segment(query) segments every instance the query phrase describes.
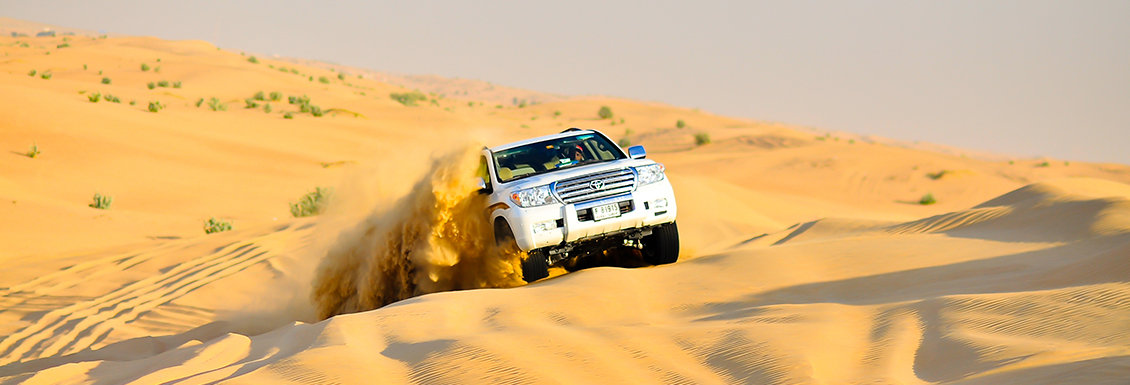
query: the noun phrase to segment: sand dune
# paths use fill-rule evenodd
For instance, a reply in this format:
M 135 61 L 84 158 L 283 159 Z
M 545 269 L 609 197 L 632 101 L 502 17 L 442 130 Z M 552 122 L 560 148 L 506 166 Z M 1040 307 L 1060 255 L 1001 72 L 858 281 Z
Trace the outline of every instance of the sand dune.
M 0 357 L 0 383 L 521 383 L 1124 383 L 1130 371 L 1130 166 L 1057 160 L 964 157 L 762 122 L 717 116 L 690 109 L 611 98 L 563 98 L 526 107 L 478 105 L 472 92 L 432 96 L 417 106 L 400 105 L 388 93 L 410 90 L 369 78 L 357 79 L 322 68 L 219 50 L 206 43 L 135 37 L 2 38 L 0 42 L 0 143 L 6 151 L 0 164 Z M 332 250 L 367 250 L 343 242 L 356 231 L 400 236 L 386 224 L 415 216 L 389 214 L 410 201 L 441 209 L 425 197 L 445 191 L 420 182 L 438 178 L 432 160 L 457 150 L 554 132 L 572 126 L 601 129 L 612 137 L 647 146 L 650 157 L 665 163 L 679 201 L 683 256 L 675 265 L 635 268 L 599 267 L 563 274 L 521 287 L 448 290 L 519 285 L 517 281 L 435 281 L 434 290 L 411 288 L 411 297 L 371 311 L 362 305 L 321 322 L 312 293 L 318 267 Z M 292 219 L 288 205 L 316 186 L 335 188 L 329 215 Z M 201 223 L 212 216 L 234 221 L 235 230 L 205 235 Z M 327 113 L 319 118 L 287 102 L 287 96 L 304 96 Z M 95 192 L 115 197 L 109 211 L 88 207 Z M 245 100 L 262 91 L 283 96 L 245 109 Z M 431 86 L 455 90 L 464 83 L 430 78 Z M 601 120 L 595 113 L 604 104 L 615 110 L 615 120 Z M 93 93 L 116 95 L 122 103 L 89 100 Z M 216 111 L 195 102 L 213 98 L 228 108 Z M 712 143 L 696 146 L 694 135 L 709 134 Z M 936 205 L 918 204 L 925 193 L 936 197 Z M 146 108 L 151 100 L 166 106 L 154 114 Z M 33 143 L 43 151 L 34 158 L 25 155 Z M 182 87 L 146 86 L 164 80 Z

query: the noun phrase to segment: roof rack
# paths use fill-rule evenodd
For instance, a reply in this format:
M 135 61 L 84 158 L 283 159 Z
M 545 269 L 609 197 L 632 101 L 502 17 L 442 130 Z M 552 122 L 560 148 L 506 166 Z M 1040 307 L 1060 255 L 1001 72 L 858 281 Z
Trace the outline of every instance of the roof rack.
M 576 127 L 572 127 L 560 132 L 562 133 L 578 131 L 582 131 L 582 129 Z

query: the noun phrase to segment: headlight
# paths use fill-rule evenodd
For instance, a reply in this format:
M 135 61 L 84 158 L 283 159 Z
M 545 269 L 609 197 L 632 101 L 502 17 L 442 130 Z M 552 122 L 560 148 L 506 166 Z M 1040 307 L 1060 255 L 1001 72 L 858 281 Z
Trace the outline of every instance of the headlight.
M 664 164 L 657 163 L 635 168 L 639 177 L 639 185 L 641 186 L 661 181 L 665 179 L 664 169 L 665 170 Z
M 516 204 L 521 207 L 533 207 L 555 203 L 555 199 L 550 192 L 550 189 L 548 185 L 519 190 L 510 194 L 510 199 Z

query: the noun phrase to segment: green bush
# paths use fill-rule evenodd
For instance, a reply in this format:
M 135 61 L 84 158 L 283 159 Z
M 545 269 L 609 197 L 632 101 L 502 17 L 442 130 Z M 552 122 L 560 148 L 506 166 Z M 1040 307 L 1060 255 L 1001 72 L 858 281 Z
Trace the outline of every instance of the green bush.
M 263 101 L 265 100 L 265 96 L 263 92 L 262 91 L 258 91 L 253 97 L 254 100 Z
M 57 49 L 59 48 L 63 48 L 70 47 L 68 43 L 65 43 L 57 45 Z
M 93 202 L 87 206 L 102 210 L 108 210 L 112 204 L 113 198 L 109 196 L 104 196 L 99 193 L 96 193 L 93 198 Z
M 202 97 L 195 102 L 195 106 L 199 108 L 202 104 L 203 104 L 204 100 Z
M 166 107 L 159 101 L 150 101 L 148 106 L 148 110 L 153 113 L 157 113 L 157 112 Z
M 179 81 L 175 82 L 173 82 L 172 85 L 173 88 L 177 88 L 177 89 L 181 88 L 181 84 L 183 84 Z
M 711 141 L 709 135 L 706 133 L 697 133 L 694 135 L 695 143 L 698 146 L 709 144 Z
M 30 158 L 35 158 L 41 153 L 37 145 L 33 143 L 30 148 L 28 152 L 25 153 L 26 156 Z
M 614 116 L 609 106 L 602 106 L 598 112 L 598 116 L 602 119 L 610 119 Z
M 117 97 L 109 94 L 107 94 L 103 97 L 106 101 L 116 103 L 121 103 L 120 99 Z
M 136 100 L 131 100 L 129 103 L 131 106 L 136 105 Z
M 293 119 L 293 114 L 290 112 L 285 112 L 283 116 L 285 120 L 286 119 Z
M 319 106 L 310 106 L 310 111 L 311 115 L 315 117 L 319 117 L 323 116 L 323 113 Z
M 148 82 L 147 84 L 147 88 L 151 90 L 155 88 L 156 88 L 156 84 L 153 82 Z
M 394 100 L 406 106 L 415 106 L 417 101 L 422 101 L 427 100 L 427 96 L 422 93 L 417 91 L 409 91 L 411 92 L 399 93 L 390 93 L 390 97 Z
M 220 232 L 229 231 L 233 229 L 232 221 L 228 220 L 220 220 L 213 217 L 208 220 L 204 222 L 204 230 L 206 234 L 210 234 Z
M 343 80 L 344 82 L 345 76 L 343 73 L 339 73 L 338 76 L 339 80 Z
M 27 74 L 30 76 L 34 77 L 37 73 L 37 71 L 33 69 Z
M 258 108 L 258 104 L 255 100 L 251 98 L 247 98 L 246 100 L 245 98 L 245 109 L 249 109 Z
M 89 101 L 93 103 L 96 103 L 100 101 L 102 96 L 100 93 L 95 93 L 87 95 Z
M 318 79 L 319 82 L 322 83 L 326 84 L 330 84 L 330 80 L 326 77 L 324 76 L 320 76 Z
M 271 107 L 270 103 L 265 103 L 264 108 L 264 112 L 269 113 L 272 111 L 272 107 Z
M 102 84 L 107 84 L 108 86 L 112 82 L 110 78 L 107 77 L 103 77 L 101 81 Z
M 141 70 L 144 71 L 148 71 L 150 68 L 147 64 L 143 63 L 140 66 Z
M 158 88 L 159 87 L 161 87 L 165 88 L 169 87 L 169 82 L 165 80 L 162 80 L 157 83 Z
M 269 94 L 270 100 L 271 101 L 280 101 L 282 96 L 281 93 L 277 92 L 272 92 Z
M 154 68 L 154 72 L 156 73 L 160 73 L 161 69 L 161 66 L 158 66 Z
M 227 105 L 223 103 L 217 98 L 214 97 L 209 100 L 208 107 L 213 111 L 227 111 Z
M 931 205 L 937 203 L 936 199 L 935 198 L 932 194 L 933 193 L 928 193 L 921 198 L 920 199 L 918 203 L 922 205 Z
M 329 201 L 332 194 L 332 190 L 327 188 L 317 187 L 315 190 L 308 193 L 297 202 L 290 204 L 290 211 L 295 218 L 319 215 L 323 213 Z
M 41 74 L 41 78 L 45 80 L 51 79 L 52 75 L 50 72 L 45 72 Z
M 560 110 L 554 112 L 554 116 L 555 118 L 561 115 L 562 114 Z
M 259 62 L 255 56 L 252 56 L 248 58 L 247 61 L 254 64 L 258 64 Z
M 676 127 L 680 129 L 684 128 L 685 127 L 685 123 L 684 120 L 679 119 L 678 121 L 677 119 Z

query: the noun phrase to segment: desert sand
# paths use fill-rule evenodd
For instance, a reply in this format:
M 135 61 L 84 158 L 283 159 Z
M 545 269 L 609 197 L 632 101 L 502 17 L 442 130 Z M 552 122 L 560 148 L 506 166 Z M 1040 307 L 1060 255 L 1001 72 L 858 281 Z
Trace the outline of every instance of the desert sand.
M 1061 160 L 989 157 L 846 134 L 822 134 L 786 124 L 731 118 L 663 104 L 602 97 L 547 97 L 524 107 L 500 102 L 543 94 L 427 76 L 432 95 L 410 107 L 389 98 L 407 89 L 360 69 L 258 57 L 201 42 L 108 36 L 9 37 L 0 35 L 0 333 L 0 383 L 54 384 L 343 383 L 812 383 L 1115 384 L 1130 379 L 1130 166 Z M 649 157 L 665 164 L 677 194 L 683 251 L 679 263 L 657 267 L 595 267 L 523 285 L 505 262 L 489 262 L 491 280 L 434 260 L 439 282 L 424 294 L 372 310 L 319 319 L 312 291 L 328 254 L 359 241 L 358 230 L 384 231 L 409 221 L 435 222 L 460 209 L 442 203 L 469 195 L 443 171 L 459 169 L 451 154 L 570 128 L 592 128 L 649 148 Z M 289 205 L 318 186 L 335 189 L 328 214 L 294 219 Z M 230 220 L 235 229 L 206 235 L 202 223 L 211 218 Z M 302 112 L 289 98 L 307 96 L 325 115 Z M 95 193 L 114 197 L 107 211 L 89 207 Z M 600 106 L 612 107 L 613 120 L 596 116 Z M 695 134 L 707 134 L 712 142 L 697 146 Z M 928 193 L 937 203 L 919 204 Z

